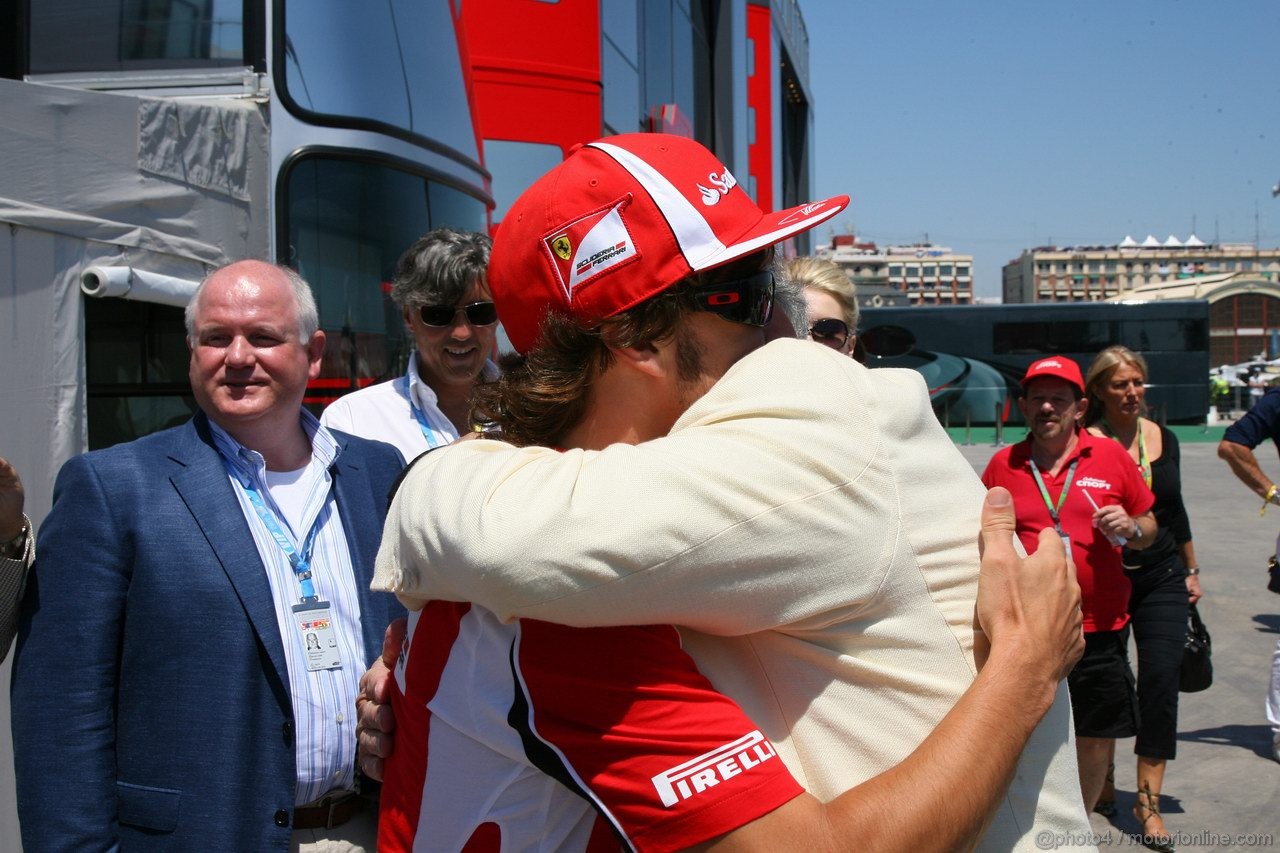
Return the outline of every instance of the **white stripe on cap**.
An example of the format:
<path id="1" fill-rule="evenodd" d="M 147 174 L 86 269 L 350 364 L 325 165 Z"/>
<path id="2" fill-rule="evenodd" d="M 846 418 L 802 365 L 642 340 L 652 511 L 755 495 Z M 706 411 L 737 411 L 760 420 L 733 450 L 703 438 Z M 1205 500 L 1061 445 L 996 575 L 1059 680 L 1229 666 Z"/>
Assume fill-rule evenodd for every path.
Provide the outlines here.
<path id="1" fill-rule="evenodd" d="M 698 210 L 667 178 L 634 154 L 620 147 L 604 142 L 593 142 L 587 144 L 604 152 L 613 158 L 637 180 L 652 199 L 666 219 L 690 267 L 695 270 L 700 270 L 710 263 L 722 258 L 727 249 Z"/>

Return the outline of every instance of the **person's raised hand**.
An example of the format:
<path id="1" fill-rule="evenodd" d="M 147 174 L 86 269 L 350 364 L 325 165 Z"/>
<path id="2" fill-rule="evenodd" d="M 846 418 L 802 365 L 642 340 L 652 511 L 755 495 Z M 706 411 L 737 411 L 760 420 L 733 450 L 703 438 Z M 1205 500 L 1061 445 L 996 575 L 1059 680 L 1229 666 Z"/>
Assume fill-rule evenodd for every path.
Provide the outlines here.
<path id="1" fill-rule="evenodd" d="M 979 578 L 977 606 L 978 622 L 990 644 L 989 656 L 1012 657 L 1021 676 L 1045 689 L 1040 698 L 1050 703 L 1058 684 L 1075 665 L 1084 651 L 1080 591 L 1073 562 L 1067 558 L 1062 540 L 1051 527 L 1041 531 L 1035 553 L 1021 558 L 1012 545 L 1017 522 L 1012 497 L 1007 490 L 997 486 L 989 491 L 983 505 L 981 542 L 982 562 Z"/>

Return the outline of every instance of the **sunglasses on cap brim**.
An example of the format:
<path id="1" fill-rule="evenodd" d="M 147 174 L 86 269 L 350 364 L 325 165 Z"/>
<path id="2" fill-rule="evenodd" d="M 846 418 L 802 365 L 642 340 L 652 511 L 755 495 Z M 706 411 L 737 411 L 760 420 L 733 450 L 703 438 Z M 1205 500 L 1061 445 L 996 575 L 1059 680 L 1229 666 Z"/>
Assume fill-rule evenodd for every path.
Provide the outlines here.
<path id="1" fill-rule="evenodd" d="M 834 318 L 827 318 L 816 321 L 809 329 L 809 334 L 812 340 L 833 347 L 841 347 L 846 343 L 849 333 L 849 327 L 844 321 Z"/>
<path id="2" fill-rule="evenodd" d="M 766 270 L 745 278 L 722 281 L 694 288 L 690 291 L 697 310 L 713 313 L 733 322 L 746 325 L 762 327 L 768 323 L 772 312 L 775 285 L 772 270 Z"/>
<path id="3" fill-rule="evenodd" d="M 478 301 L 464 306 L 440 305 L 424 305 L 419 308 L 419 316 L 424 325 L 435 327 L 446 327 L 452 325 L 457 314 L 463 312 L 468 323 L 473 326 L 488 326 L 497 322 L 498 317 L 494 301 Z"/>

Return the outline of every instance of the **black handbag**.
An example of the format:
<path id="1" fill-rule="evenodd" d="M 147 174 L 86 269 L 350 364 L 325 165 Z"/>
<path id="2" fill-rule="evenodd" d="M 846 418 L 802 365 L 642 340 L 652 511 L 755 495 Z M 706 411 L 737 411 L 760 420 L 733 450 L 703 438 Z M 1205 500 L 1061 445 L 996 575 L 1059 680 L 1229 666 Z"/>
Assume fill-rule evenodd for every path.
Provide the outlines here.
<path id="1" fill-rule="evenodd" d="M 1269 559 L 1268 565 L 1269 579 L 1267 589 L 1275 593 L 1280 593 L 1280 563 L 1278 563 L 1276 558 L 1273 554 Z"/>
<path id="2" fill-rule="evenodd" d="M 1211 655 L 1211 638 L 1194 604 L 1189 607 L 1189 620 L 1180 675 L 1180 691 L 1186 693 L 1200 692 L 1209 688 L 1212 684 L 1213 674 Z"/>

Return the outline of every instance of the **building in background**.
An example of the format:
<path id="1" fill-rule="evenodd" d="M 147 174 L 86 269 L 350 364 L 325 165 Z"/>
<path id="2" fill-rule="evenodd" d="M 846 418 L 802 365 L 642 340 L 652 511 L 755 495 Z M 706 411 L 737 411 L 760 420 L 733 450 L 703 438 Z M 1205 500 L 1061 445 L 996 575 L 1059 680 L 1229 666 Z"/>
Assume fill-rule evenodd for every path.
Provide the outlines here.
<path id="1" fill-rule="evenodd" d="M 1280 249 L 1260 249 L 1249 243 L 1205 243 L 1193 234 L 1184 242 L 1172 235 L 1163 242 L 1150 235 L 1140 243 L 1128 236 L 1119 244 L 1111 246 L 1039 247 L 1025 251 L 1016 259 L 1005 265 L 1002 272 L 1002 291 L 1004 303 L 1098 301 L 1135 289 L 1179 281 L 1202 275 L 1242 273 L 1273 281 L 1280 273 Z"/>
<path id="2" fill-rule="evenodd" d="M 869 307 L 900 305 L 964 305 L 973 303 L 972 255 L 955 253 L 951 248 L 924 243 L 911 245 L 878 247 L 874 242 L 861 242 L 853 235 L 833 235 L 830 245 L 817 247 L 817 256 L 831 260 L 843 268 L 857 287 L 860 304 Z"/>
<path id="3" fill-rule="evenodd" d="M 1241 271 L 1192 276 L 1146 284 L 1122 291 L 1106 301 L 1133 305 L 1178 300 L 1201 300 L 1209 303 L 1208 349 L 1211 366 L 1232 365 L 1253 361 L 1271 361 L 1280 358 L 1280 274 L 1268 271 Z"/>

